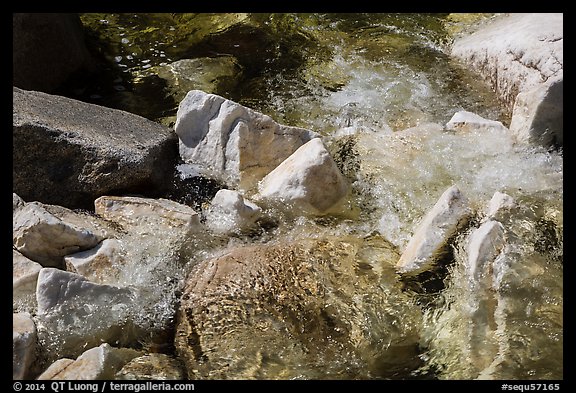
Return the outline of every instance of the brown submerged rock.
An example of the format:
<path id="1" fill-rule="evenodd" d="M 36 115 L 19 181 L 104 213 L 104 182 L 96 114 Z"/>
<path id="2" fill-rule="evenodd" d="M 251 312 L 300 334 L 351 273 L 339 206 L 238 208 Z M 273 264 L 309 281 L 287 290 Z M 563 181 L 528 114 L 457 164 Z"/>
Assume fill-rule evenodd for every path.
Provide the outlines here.
<path id="1" fill-rule="evenodd" d="M 308 240 L 270 245 L 261 245 L 236 248 L 221 256 L 201 262 L 191 272 L 186 282 L 177 316 L 176 350 L 186 367 L 189 378 L 242 379 L 358 379 L 389 376 L 417 363 L 417 328 L 420 322 L 420 312 L 400 291 L 393 265 L 399 254 L 383 239 L 377 241 L 346 238 L 320 240 Z"/>

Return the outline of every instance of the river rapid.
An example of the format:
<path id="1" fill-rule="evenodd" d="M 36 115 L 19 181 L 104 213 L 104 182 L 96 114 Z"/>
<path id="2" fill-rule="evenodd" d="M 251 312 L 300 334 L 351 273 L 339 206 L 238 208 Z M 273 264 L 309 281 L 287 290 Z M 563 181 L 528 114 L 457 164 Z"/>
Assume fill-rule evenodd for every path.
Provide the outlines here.
<path id="1" fill-rule="evenodd" d="M 327 239 L 331 245 L 318 249 L 318 260 L 332 260 L 335 267 L 325 271 L 321 284 L 332 307 L 354 307 L 354 312 L 342 313 L 363 337 L 350 361 L 343 361 L 328 351 L 313 367 L 301 363 L 298 353 L 285 353 L 284 366 L 268 367 L 267 373 L 258 373 L 264 361 L 257 350 L 271 343 L 257 336 L 242 355 L 255 363 L 249 378 L 468 379 L 480 378 L 533 379 L 562 379 L 563 371 L 563 152 L 513 142 L 509 135 L 489 129 L 464 133 L 445 132 L 442 128 L 458 110 L 466 110 L 509 126 L 510 116 L 479 77 L 446 54 L 453 37 L 498 15 L 408 14 L 80 14 L 90 41 L 109 62 L 109 79 L 92 84 L 70 86 L 69 95 L 91 102 L 130 111 L 170 126 L 174 122 L 178 103 L 190 86 L 198 86 L 270 116 L 279 123 L 307 128 L 320 133 L 340 168 L 352 186 L 348 209 L 340 214 L 317 218 L 273 214 L 275 222 L 258 233 L 226 239 L 197 239 L 175 251 L 163 250 L 173 233 L 155 233 L 137 254 L 154 261 L 154 268 L 132 272 L 128 282 L 145 282 L 159 271 L 180 281 L 186 274 L 181 264 L 161 266 L 163 257 L 187 259 L 186 269 L 232 245 Z M 480 213 L 497 191 L 513 196 L 517 204 L 505 221 L 507 244 L 486 284 L 476 287 L 470 284 L 465 268 L 466 246 L 471 227 L 460 233 L 450 246 L 452 251 L 440 276 L 407 280 L 395 273 L 394 265 L 420 221 L 447 188 L 456 184 Z M 183 59 L 203 59 L 192 68 L 199 75 L 222 66 L 220 75 L 208 75 L 208 81 L 187 84 L 181 75 L 166 77 L 166 68 Z M 155 305 L 161 318 L 173 312 L 173 296 Z M 340 304 L 336 289 L 351 295 L 353 305 Z M 378 365 L 361 363 L 368 358 L 380 359 Z M 394 354 L 400 361 L 393 365 Z"/>

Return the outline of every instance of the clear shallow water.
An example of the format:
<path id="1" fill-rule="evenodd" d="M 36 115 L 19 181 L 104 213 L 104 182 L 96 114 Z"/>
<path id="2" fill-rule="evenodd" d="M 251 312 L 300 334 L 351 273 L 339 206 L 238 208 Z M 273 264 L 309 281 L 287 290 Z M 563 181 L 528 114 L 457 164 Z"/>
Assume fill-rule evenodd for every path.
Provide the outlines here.
<path id="1" fill-rule="evenodd" d="M 155 322 L 169 319 L 174 307 L 175 285 L 190 267 L 231 245 L 328 237 L 369 242 L 344 258 L 336 252 L 332 258 L 336 267 L 325 272 L 326 292 L 338 286 L 354 300 L 352 313 L 341 312 L 362 334 L 363 340 L 353 357 L 354 364 L 338 361 L 337 351 L 318 355 L 313 370 L 302 364 L 307 355 L 296 352 L 283 355 L 291 371 L 280 364 L 266 368 L 260 349 L 268 344 L 257 336 L 242 351 L 254 378 L 280 378 L 297 375 L 303 378 L 413 378 L 470 379 L 480 377 L 516 379 L 557 379 L 563 376 L 563 169 L 562 154 L 537 147 L 515 144 L 507 134 L 489 130 L 464 134 L 445 132 L 441 128 L 456 111 L 464 109 L 506 124 L 510 115 L 502 111 L 490 89 L 444 54 L 454 22 L 444 15 L 353 14 L 285 15 L 170 15 L 83 15 L 83 21 L 111 41 L 106 55 L 113 58 L 123 76 L 108 93 L 97 94 L 88 87 L 83 93 L 94 102 L 130 109 L 158 121 L 172 117 L 178 103 L 170 100 L 166 84 L 150 75 L 156 65 L 188 57 L 234 55 L 243 71 L 237 83 L 213 91 L 269 115 L 281 123 L 306 127 L 321 133 L 353 187 L 349 210 L 338 216 L 319 219 L 294 218 L 273 211 L 278 223 L 255 237 L 224 239 L 197 238 L 177 251 L 180 262 L 164 265 L 162 259 L 173 260 L 175 256 L 158 238 L 174 239 L 174 233 L 160 233 L 149 239 L 145 248 L 130 251 L 139 256 L 139 267 L 125 273 L 126 282 L 166 282 L 161 291 L 144 294 L 141 302 L 156 305 L 150 315 Z M 467 232 L 462 233 L 453 244 L 454 253 L 441 288 L 425 293 L 406 288 L 392 268 L 418 223 L 447 187 L 456 184 L 480 213 L 497 190 L 513 196 L 519 205 L 504 224 L 508 244 L 487 278 L 492 285 L 479 292 L 472 292 L 465 272 Z M 418 345 L 410 348 L 415 362 L 404 362 L 398 370 L 385 361 L 378 367 L 364 362 L 378 352 L 392 354 L 399 348 L 385 344 L 386 338 L 416 337 Z M 265 48 L 247 56 L 250 41 L 266 44 Z M 136 105 L 165 97 L 158 105 Z M 375 274 L 371 279 L 361 276 L 367 269 Z M 321 261 L 331 256 L 317 255 Z M 365 239 L 382 239 L 373 243 Z"/>

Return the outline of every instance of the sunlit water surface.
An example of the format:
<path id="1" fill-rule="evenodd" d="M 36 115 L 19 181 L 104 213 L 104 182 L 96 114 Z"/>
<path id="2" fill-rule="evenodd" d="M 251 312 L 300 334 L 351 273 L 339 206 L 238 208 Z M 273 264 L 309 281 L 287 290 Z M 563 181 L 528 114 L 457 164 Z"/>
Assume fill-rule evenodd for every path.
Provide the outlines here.
<path id="1" fill-rule="evenodd" d="M 197 238 L 170 250 L 159 239 L 174 239 L 174 233 L 156 233 L 143 237 L 147 246 L 131 251 L 141 258 L 123 277 L 125 282 L 150 287 L 161 281 L 160 290 L 142 291 L 141 300 L 150 320 L 141 325 L 154 325 L 172 318 L 177 285 L 190 267 L 229 245 L 329 238 L 343 246 L 358 243 L 345 257 L 336 251 L 323 279 L 327 303 L 353 311 L 340 313 L 347 323 L 361 332 L 357 352 L 345 361 L 332 351 L 317 357 L 313 366 L 302 364 L 306 356 L 297 351 L 285 354 L 282 363 L 266 365 L 260 349 L 270 344 L 255 334 L 239 355 L 253 363 L 251 378 L 438 378 L 442 379 L 511 378 L 555 379 L 563 377 L 563 165 L 561 152 L 515 143 L 509 134 L 490 129 L 466 133 L 448 132 L 442 127 L 456 111 L 467 110 L 508 125 L 509 114 L 501 109 L 493 93 L 477 78 L 443 52 L 450 40 L 446 15 L 321 15 L 290 15 L 301 34 L 311 37 L 316 46 L 302 47 L 307 59 L 290 68 L 279 50 L 252 75 L 244 68 L 244 77 L 232 88 L 217 93 L 268 114 L 281 123 L 305 127 L 320 133 L 353 187 L 348 209 L 339 215 L 317 219 L 276 215 L 277 225 L 253 237 L 227 239 Z M 453 253 L 440 287 L 422 291 L 404 283 L 394 270 L 394 264 L 421 219 L 446 189 L 455 183 L 477 211 L 476 226 L 495 191 L 508 193 L 518 204 L 503 223 L 508 243 L 479 290 L 473 291 L 465 270 L 468 228 L 451 245 Z M 149 83 L 148 67 L 182 59 L 186 41 L 172 35 L 183 29 L 175 16 L 83 15 L 83 19 L 96 24 L 116 41 L 111 52 L 133 85 L 125 87 L 134 92 L 147 91 L 137 84 Z M 229 15 L 221 19 L 250 20 L 254 23 L 275 23 L 279 16 Z M 148 116 L 157 120 L 175 114 L 177 101 Z M 142 35 L 129 35 L 147 30 L 164 34 L 164 41 L 145 41 Z M 356 301 L 347 305 L 328 295 L 338 288 Z M 402 364 L 394 366 L 384 354 L 397 352 Z M 206 15 L 191 15 L 186 23 L 202 22 Z M 409 351 L 396 346 L 404 337 L 411 343 Z M 187 39 L 203 31 L 200 27 L 187 33 Z M 384 358 L 376 367 L 368 359 Z M 331 256 L 317 255 L 322 261 Z M 405 361 L 408 353 L 414 361 Z"/>

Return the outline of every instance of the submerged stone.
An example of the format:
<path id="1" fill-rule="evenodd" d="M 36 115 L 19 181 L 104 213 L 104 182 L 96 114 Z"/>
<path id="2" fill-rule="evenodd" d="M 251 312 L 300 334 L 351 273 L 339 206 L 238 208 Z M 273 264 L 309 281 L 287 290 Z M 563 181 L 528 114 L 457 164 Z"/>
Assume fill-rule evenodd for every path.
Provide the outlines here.
<path id="1" fill-rule="evenodd" d="M 161 78 L 166 80 L 175 102 L 181 102 L 189 91 L 194 90 L 199 90 L 215 94 L 219 91 L 233 88 L 238 82 L 241 76 L 241 69 L 237 62 L 233 56 L 221 56 L 213 58 L 208 57 L 189 59 L 182 59 L 175 62 L 159 66 L 149 69 L 149 72 L 155 73 Z"/>
<path id="2" fill-rule="evenodd" d="M 123 366 L 116 374 L 116 379 L 121 380 L 181 380 L 185 379 L 185 373 L 180 362 L 174 358 L 168 355 L 160 353 L 151 353 L 142 356 L 136 357 Z"/>
<path id="3" fill-rule="evenodd" d="M 327 238 L 233 248 L 220 256 L 200 262 L 190 273 L 186 281 L 177 315 L 176 350 L 186 367 L 189 378 L 228 379 L 327 379 L 385 377 L 418 362 L 416 354 L 420 313 L 403 294 L 392 264 L 397 254 L 368 241 L 352 238 Z"/>

